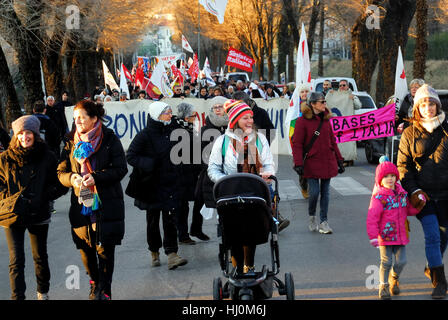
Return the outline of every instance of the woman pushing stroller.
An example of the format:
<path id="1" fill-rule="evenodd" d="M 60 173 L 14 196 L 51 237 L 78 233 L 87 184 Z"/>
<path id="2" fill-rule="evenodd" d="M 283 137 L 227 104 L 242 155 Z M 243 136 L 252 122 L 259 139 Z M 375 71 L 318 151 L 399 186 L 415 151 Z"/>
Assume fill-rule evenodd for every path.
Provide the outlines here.
<path id="1" fill-rule="evenodd" d="M 271 151 L 267 140 L 265 136 L 257 131 L 253 121 L 253 113 L 250 107 L 242 101 L 229 100 L 224 103 L 224 108 L 229 117 L 229 124 L 225 134 L 217 138 L 212 150 L 209 161 L 208 172 L 210 179 L 214 182 L 227 175 L 238 173 L 249 173 L 260 175 L 268 184 L 270 176 L 275 174 L 275 165 Z M 246 273 L 254 271 L 254 261 L 256 245 L 251 244 L 231 245 L 232 263 L 239 274 Z"/>

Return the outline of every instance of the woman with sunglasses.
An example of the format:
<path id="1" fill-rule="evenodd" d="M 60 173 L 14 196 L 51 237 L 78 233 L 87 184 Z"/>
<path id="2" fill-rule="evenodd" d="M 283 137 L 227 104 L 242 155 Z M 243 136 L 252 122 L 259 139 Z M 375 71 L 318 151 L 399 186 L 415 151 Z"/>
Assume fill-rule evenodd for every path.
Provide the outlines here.
<path id="1" fill-rule="evenodd" d="M 324 234 L 331 234 L 332 230 L 329 225 L 327 216 L 329 200 L 329 193 L 330 179 L 340 173 L 344 173 L 343 159 L 337 145 L 329 120 L 332 116 L 330 111 L 326 106 L 325 96 L 320 92 L 312 92 L 307 99 L 307 104 L 301 104 L 302 117 L 298 118 L 295 127 L 292 150 L 294 163 L 294 170 L 308 180 L 309 203 L 308 207 L 309 219 L 309 227 L 310 231 L 318 231 Z M 316 221 L 316 210 L 319 194 L 320 192 L 320 225 Z M 316 131 L 319 132 L 310 149 L 309 145 Z M 318 129 L 321 123 L 320 131 Z M 307 147 L 308 151 L 304 150 Z"/>

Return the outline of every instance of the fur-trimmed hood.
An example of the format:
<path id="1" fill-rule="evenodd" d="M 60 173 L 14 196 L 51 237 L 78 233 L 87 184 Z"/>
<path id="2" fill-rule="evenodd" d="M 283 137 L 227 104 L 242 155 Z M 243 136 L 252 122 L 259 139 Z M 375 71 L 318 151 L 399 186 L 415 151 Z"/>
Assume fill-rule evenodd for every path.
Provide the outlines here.
<path id="1" fill-rule="evenodd" d="M 309 120 L 312 119 L 315 115 L 313 112 L 312 108 L 309 106 L 308 106 L 306 102 L 302 102 L 300 106 L 302 115 L 305 119 Z M 328 120 L 333 117 L 333 115 L 331 111 L 326 107 L 325 111 L 324 112 L 324 120 Z"/>

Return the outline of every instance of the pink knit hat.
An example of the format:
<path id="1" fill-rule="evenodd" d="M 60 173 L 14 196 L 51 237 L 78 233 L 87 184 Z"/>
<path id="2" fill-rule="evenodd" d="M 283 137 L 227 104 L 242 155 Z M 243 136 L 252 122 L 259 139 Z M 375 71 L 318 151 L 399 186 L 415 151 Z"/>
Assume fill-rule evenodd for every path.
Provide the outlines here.
<path id="1" fill-rule="evenodd" d="M 397 168 L 396 165 L 391 162 L 390 161 L 387 156 L 382 156 L 379 161 L 380 162 L 376 169 L 375 180 L 375 181 L 380 187 L 382 179 L 386 176 L 386 175 L 391 174 L 395 175 L 397 178 L 397 182 L 399 178 L 399 173 Z"/>

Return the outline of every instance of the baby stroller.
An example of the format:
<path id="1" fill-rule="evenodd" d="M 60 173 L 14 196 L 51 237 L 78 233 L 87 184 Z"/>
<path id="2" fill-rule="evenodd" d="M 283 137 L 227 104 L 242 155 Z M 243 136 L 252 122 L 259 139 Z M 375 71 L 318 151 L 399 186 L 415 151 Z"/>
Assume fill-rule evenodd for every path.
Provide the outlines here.
<path id="1" fill-rule="evenodd" d="M 277 288 L 280 295 L 286 295 L 287 300 L 295 300 L 294 283 L 292 273 L 286 273 L 284 283 L 276 277 L 280 269 L 278 238 L 278 223 L 276 218 L 278 214 L 277 206 L 279 201 L 278 190 L 278 182 L 275 176 L 269 177 L 275 182 L 274 199 L 271 204 L 270 191 L 265 181 L 257 175 L 244 173 L 237 173 L 222 178 L 215 184 L 213 192 L 219 217 L 218 234 L 222 239 L 219 245 L 219 260 L 223 274 L 228 280 L 224 285 L 219 277 L 213 280 L 213 300 L 221 300 L 229 297 L 233 300 L 253 300 L 268 299 L 272 297 L 274 284 Z M 232 244 L 243 245 L 256 245 L 268 242 L 271 233 L 270 245 L 272 269 L 262 266 L 261 270 L 249 273 L 238 273 L 236 268 L 232 266 L 230 248 Z"/>

